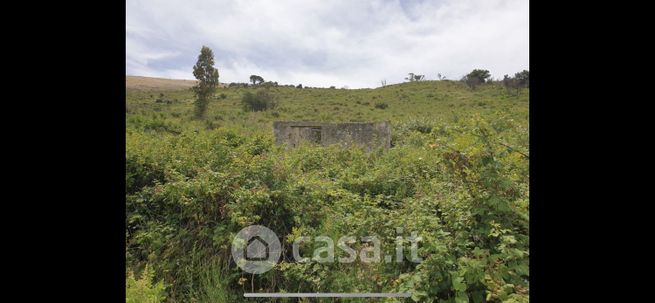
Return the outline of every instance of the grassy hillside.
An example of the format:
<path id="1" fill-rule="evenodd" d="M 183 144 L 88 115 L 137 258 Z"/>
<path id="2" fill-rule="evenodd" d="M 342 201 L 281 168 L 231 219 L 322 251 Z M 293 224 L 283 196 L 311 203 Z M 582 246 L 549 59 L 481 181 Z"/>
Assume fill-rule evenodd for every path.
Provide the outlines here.
<path id="1" fill-rule="evenodd" d="M 277 87 L 269 89 L 275 96 L 280 105 L 277 109 L 265 112 L 243 112 L 240 104 L 243 93 L 254 88 L 219 88 L 208 110 L 205 121 L 192 121 L 194 95 L 188 90 L 179 91 L 163 89 L 153 91 L 127 90 L 127 107 L 128 127 L 138 117 L 160 117 L 180 128 L 189 128 L 202 129 L 221 126 L 240 127 L 248 129 L 270 129 L 272 121 L 279 120 L 350 121 L 362 121 L 385 120 L 395 125 L 417 119 L 435 121 L 446 121 L 472 113 L 494 119 L 499 116 L 514 118 L 516 122 L 527 128 L 528 118 L 528 92 L 524 91 L 518 97 L 509 95 L 501 85 L 483 86 L 473 91 L 460 82 L 442 81 L 424 81 L 392 85 L 375 89 L 360 89 L 354 90 L 318 88 L 300 89 L 288 87 Z M 389 105 L 386 109 L 375 108 L 375 103 L 385 103 Z M 156 99 L 170 100 L 169 105 L 165 102 L 157 103 Z"/>
<path id="2" fill-rule="evenodd" d="M 509 95 L 500 84 L 488 84 L 471 91 L 463 83 L 450 81 L 425 81 L 368 89 L 348 89 L 273 87 L 269 89 L 279 103 L 277 109 L 261 112 L 244 112 L 240 104 L 243 93 L 254 88 L 218 88 L 204 120 L 193 119 L 193 94 L 188 90 L 155 89 L 151 91 L 128 88 L 126 95 L 126 124 L 127 259 L 128 271 L 140 273 L 146 265 L 153 271 L 153 281 L 163 281 L 168 302 L 244 302 L 243 293 L 252 291 L 271 292 L 410 292 L 413 298 L 392 300 L 388 302 L 527 302 L 529 297 L 528 107 L 529 89 L 524 89 L 519 96 Z M 423 263 L 325 264 L 294 262 L 290 256 L 290 244 L 300 235 L 356 236 L 377 235 L 384 244 L 381 255 L 395 254 L 396 227 L 402 227 L 406 234 L 415 230 L 421 237 L 419 252 Z M 308 145 L 289 151 L 272 143 L 272 122 L 278 120 L 353 121 L 391 121 L 394 148 L 367 153 L 357 149 L 345 150 Z M 230 244 L 236 232 L 252 223 L 267 226 L 283 238 L 287 252 L 276 267 L 262 275 L 244 274 L 230 259 Z M 303 245 L 302 255 L 309 255 L 321 242 Z M 379 102 L 389 105 L 384 109 L 375 107 Z M 363 243 L 353 245 L 358 252 Z"/>
<path id="3" fill-rule="evenodd" d="M 132 90 L 145 90 L 149 91 L 170 90 L 184 90 L 190 88 L 198 82 L 194 80 L 183 80 L 173 79 L 159 78 L 136 76 L 126 76 L 126 88 Z"/>

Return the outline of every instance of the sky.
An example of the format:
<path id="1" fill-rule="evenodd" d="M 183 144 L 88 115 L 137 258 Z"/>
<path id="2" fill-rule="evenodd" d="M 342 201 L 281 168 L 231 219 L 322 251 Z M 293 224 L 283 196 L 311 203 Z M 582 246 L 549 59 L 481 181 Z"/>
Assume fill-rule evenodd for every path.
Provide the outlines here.
<path id="1" fill-rule="evenodd" d="M 318 87 L 372 88 L 381 86 L 381 81 L 391 84 L 403 82 L 408 73 L 425 75 L 425 80 L 435 80 L 439 74 L 456 81 L 475 68 L 489 70 L 492 77 L 497 79 L 529 68 L 529 0 L 320 0 L 231 0 L 127 0 L 126 15 L 126 75 L 182 79 L 194 79 L 192 69 L 204 44 L 213 50 L 220 83 L 249 82 L 249 76 L 254 74 L 279 83 Z"/>

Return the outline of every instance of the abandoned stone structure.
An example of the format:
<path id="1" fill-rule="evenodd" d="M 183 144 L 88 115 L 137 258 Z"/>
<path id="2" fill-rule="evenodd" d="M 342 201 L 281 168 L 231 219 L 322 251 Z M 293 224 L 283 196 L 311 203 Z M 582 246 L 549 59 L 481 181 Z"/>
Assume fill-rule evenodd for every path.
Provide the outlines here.
<path id="1" fill-rule="evenodd" d="M 361 146 L 368 150 L 380 147 L 389 148 L 391 144 L 391 130 L 389 122 L 380 122 L 362 123 L 358 122 L 342 123 L 302 122 L 286 122 L 278 121 L 273 123 L 273 128 L 276 144 L 285 144 L 291 147 L 296 147 L 301 144 L 310 142 L 326 146 L 337 144 L 343 147 L 348 147 L 354 145 Z"/>

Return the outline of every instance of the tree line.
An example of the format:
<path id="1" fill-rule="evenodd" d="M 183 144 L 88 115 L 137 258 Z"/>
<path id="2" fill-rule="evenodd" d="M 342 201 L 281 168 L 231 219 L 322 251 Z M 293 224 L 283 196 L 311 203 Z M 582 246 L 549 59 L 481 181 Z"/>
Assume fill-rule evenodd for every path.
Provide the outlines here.
<path id="1" fill-rule="evenodd" d="M 513 78 L 508 75 L 504 75 L 502 82 L 509 92 L 512 92 L 518 94 L 521 88 L 529 87 L 529 70 L 524 70 L 515 74 Z M 491 77 L 489 70 L 479 69 L 475 69 L 464 76 L 459 80 L 472 89 L 476 89 L 479 85 L 487 83 L 493 83 L 494 81 Z M 403 78 L 407 81 L 414 82 L 425 80 L 425 75 L 421 75 L 413 73 L 408 73 L 408 77 Z M 447 80 L 446 77 L 440 74 L 436 75 L 438 80 Z M 386 80 L 381 81 L 382 86 L 386 86 Z"/>

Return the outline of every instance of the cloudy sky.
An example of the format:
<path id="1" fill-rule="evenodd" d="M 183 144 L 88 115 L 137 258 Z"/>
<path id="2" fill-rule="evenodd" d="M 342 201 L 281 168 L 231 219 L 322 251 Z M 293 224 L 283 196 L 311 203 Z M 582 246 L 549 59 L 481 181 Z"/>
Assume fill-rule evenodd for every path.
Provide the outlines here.
<path id="1" fill-rule="evenodd" d="M 333 86 L 355 88 L 378 87 L 383 79 L 389 84 L 403 82 L 408 73 L 424 74 L 427 79 L 436 79 L 438 72 L 450 79 L 458 79 L 474 68 L 488 69 L 493 77 L 497 78 L 529 68 L 529 33 L 528 0 L 327 0 L 250 0 L 246 1 L 204 0 L 127 0 L 126 49 L 127 75 L 132 75 L 184 79 L 193 79 L 192 68 L 203 44 L 213 49 L 221 82 L 248 82 L 251 74 L 284 84 L 325 87 Z"/>

